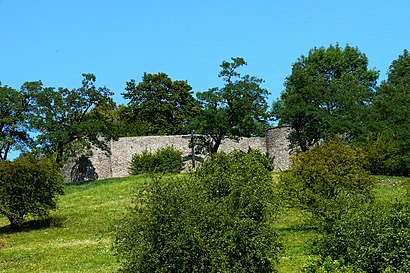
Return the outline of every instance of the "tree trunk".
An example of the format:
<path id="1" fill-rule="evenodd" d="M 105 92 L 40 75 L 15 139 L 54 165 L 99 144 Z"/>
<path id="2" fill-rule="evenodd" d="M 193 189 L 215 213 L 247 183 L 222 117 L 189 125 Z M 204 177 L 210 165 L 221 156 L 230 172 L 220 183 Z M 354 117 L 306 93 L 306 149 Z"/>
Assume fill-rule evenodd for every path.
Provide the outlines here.
<path id="1" fill-rule="evenodd" d="M 213 154 L 217 152 L 218 152 L 219 147 L 222 141 L 222 137 L 220 136 L 218 136 L 215 140 L 215 142 L 213 146 L 211 148 L 211 154 Z"/>
<path id="2" fill-rule="evenodd" d="M 10 222 L 10 226 L 12 231 L 17 231 L 21 230 L 22 226 L 21 223 L 23 222 L 16 219 L 8 217 L 8 219 Z"/>

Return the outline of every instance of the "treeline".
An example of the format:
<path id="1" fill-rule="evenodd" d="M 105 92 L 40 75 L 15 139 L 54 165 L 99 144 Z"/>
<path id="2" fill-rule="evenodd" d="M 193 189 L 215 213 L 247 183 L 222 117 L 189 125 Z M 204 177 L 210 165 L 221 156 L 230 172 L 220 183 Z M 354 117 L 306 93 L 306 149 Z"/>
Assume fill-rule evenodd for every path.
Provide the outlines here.
<path id="1" fill-rule="evenodd" d="M 310 49 L 307 56 L 302 55 L 292 66 L 292 73 L 285 80 L 285 87 L 279 99 L 273 102 L 270 108 L 267 100 L 269 91 L 261 87 L 262 79 L 238 72 L 241 67 L 248 65 L 243 58 L 235 58 L 222 62 L 219 75 L 224 81 L 223 87 L 213 87 L 206 91 L 193 93 L 192 88 L 185 80 L 173 80 L 165 73 L 150 74 L 146 72 L 138 83 L 133 79 L 127 82 L 123 95 L 128 101 L 127 105 L 116 105 L 108 88 L 95 86 L 96 78 L 93 74 L 84 74 L 81 87 L 70 90 L 66 88 L 44 87 L 41 81 L 24 83 L 19 90 L 0 84 L 0 159 L 6 161 L 11 149 L 36 152 L 42 154 L 57 153 L 56 160 L 61 164 L 69 157 L 90 151 L 93 145 L 109 152 L 105 144 L 107 139 L 129 136 L 185 134 L 193 130 L 204 136 L 200 143 L 202 150 L 215 153 L 224 137 L 263 136 L 265 128 L 275 122 L 281 125 L 288 125 L 294 128 L 290 138 L 292 145 L 303 151 L 328 137 L 340 136 L 352 146 L 362 149 L 367 159 L 367 169 L 374 174 L 402 175 L 408 176 L 410 172 L 410 89 L 410 56 L 407 50 L 391 63 L 387 79 L 378 85 L 379 71 L 368 68 L 368 58 L 357 48 L 348 46 L 331 46 Z"/>

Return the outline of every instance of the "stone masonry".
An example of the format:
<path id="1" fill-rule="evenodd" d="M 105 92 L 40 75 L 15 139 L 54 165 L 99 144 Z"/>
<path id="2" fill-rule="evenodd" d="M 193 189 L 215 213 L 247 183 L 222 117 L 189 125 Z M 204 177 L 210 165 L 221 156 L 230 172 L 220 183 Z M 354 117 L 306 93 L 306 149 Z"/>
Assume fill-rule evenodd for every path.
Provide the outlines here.
<path id="1" fill-rule="evenodd" d="M 93 155 L 89 157 L 82 156 L 75 161 L 67 164 L 63 168 L 63 174 L 66 182 L 80 181 L 94 179 L 101 179 L 115 177 L 124 177 L 128 175 L 128 167 L 133 155 L 137 153 L 141 153 L 145 150 L 152 152 L 167 146 L 172 146 L 182 152 L 184 157 L 188 157 L 191 153 L 191 149 L 189 146 L 190 135 L 175 135 L 171 136 L 155 136 L 127 137 L 121 138 L 116 141 L 111 141 L 109 145 L 111 149 L 111 156 L 99 150 L 93 151 Z M 290 127 L 271 127 L 266 132 L 266 137 L 240 138 L 238 141 L 229 139 L 225 139 L 218 150 L 228 152 L 235 150 L 247 151 L 249 148 L 258 150 L 274 158 L 275 171 L 279 171 L 288 169 L 290 164 L 289 153 L 289 144 L 287 137 L 290 131 Z"/>

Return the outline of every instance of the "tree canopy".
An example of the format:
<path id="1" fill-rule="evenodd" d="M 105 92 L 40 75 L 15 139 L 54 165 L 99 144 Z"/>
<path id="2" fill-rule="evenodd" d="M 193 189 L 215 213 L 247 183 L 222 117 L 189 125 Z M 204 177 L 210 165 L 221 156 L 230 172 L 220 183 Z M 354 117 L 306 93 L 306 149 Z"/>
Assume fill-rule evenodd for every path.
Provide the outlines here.
<path id="1" fill-rule="evenodd" d="M 388 72 L 388 79 L 382 82 L 372 105 L 368 126 L 370 131 L 376 132 L 391 143 L 394 147 L 394 165 L 390 164 L 390 174 L 401 175 L 410 175 L 410 82 L 410 55 L 408 51 L 404 50 L 403 54 L 393 61 Z"/>
<path id="2" fill-rule="evenodd" d="M 273 113 L 279 121 L 279 125 L 291 125 L 294 130 L 290 136 L 291 143 L 304 151 L 310 146 L 326 137 L 339 134 L 344 136 L 349 140 L 353 139 L 363 132 L 366 111 L 374 94 L 379 71 L 367 69 L 368 60 L 365 54 L 361 53 L 358 49 L 348 45 L 344 48 L 332 45 L 327 48 L 322 47 L 311 49 L 308 56 L 302 55 L 292 67 L 292 74 L 286 78 L 285 88 L 280 97 L 273 105 Z"/>
<path id="3" fill-rule="evenodd" d="M 113 134 L 110 124 L 103 119 L 94 119 L 89 113 L 93 107 L 100 105 L 113 103 L 111 96 L 113 93 L 105 87 L 96 88 L 95 84 L 96 78 L 93 74 L 83 74 L 82 87 L 70 90 L 66 88 L 60 88 L 56 89 L 52 87 L 44 88 L 40 85 L 36 95 L 36 117 L 34 120 L 34 126 L 39 134 L 37 139 L 41 149 L 47 153 L 57 153 L 57 162 L 61 163 L 70 156 L 75 156 L 83 152 L 89 151 L 92 145 L 104 150 L 109 151 L 106 141 L 110 139 Z"/>
<path id="4" fill-rule="evenodd" d="M 144 73 L 141 82 L 137 84 L 133 78 L 126 83 L 126 91 L 123 96 L 131 101 L 128 103 L 129 111 L 123 113 L 128 123 L 140 123 L 136 127 L 143 131 L 138 135 L 161 135 L 180 134 L 186 132 L 186 128 L 187 119 L 194 116 L 199 111 L 199 106 L 192 94 L 192 88 L 186 81 L 178 80 L 173 81 L 167 74 L 163 73 L 152 74 L 148 73 Z"/>
<path id="5" fill-rule="evenodd" d="M 246 75 L 242 76 L 238 71 L 239 68 L 247 64 L 243 58 L 231 58 L 231 62 L 223 61 L 220 67 L 222 68 L 218 76 L 224 80 L 224 86 L 221 88 L 215 87 L 203 92 L 198 92 L 197 96 L 202 106 L 202 110 L 191 120 L 190 127 L 203 136 L 202 145 L 207 147 L 211 153 L 217 152 L 220 144 L 225 137 L 231 138 L 257 136 L 263 135 L 267 125 L 268 116 L 268 110 L 267 97 L 269 92 L 260 86 L 263 80 L 254 76 Z"/>
<path id="6" fill-rule="evenodd" d="M 32 143 L 32 139 L 29 134 L 30 122 L 29 118 L 34 108 L 32 103 L 33 91 L 41 82 L 28 82 L 23 85 L 20 90 L 16 90 L 8 86 L 2 86 L 0 81 L 0 161 L 7 160 L 8 154 L 13 149 L 20 149 L 28 147 Z"/>

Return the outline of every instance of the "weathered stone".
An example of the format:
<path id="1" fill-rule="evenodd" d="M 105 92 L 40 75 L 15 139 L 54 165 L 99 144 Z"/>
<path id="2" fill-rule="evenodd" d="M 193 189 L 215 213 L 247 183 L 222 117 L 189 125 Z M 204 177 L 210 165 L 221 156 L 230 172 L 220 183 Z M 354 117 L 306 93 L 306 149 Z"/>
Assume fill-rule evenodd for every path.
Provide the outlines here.
<path id="1" fill-rule="evenodd" d="M 267 129 L 265 139 L 266 137 L 266 142 L 267 154 L 273 159 L 274 169 L 275 171 L 279 171 L 288 170 L 290 166 L 291 162 L 290 157 L 293 152 L 290 147 L 290 143 L 288 137 L 292 129 L 289 127 L 284 126 L 282 127 L 271 127 Z"/>
<path id="2" fill-rule="evenodd" d="M 71 182 L 83 180 L 111 178 L 128 176 L 128 167 L 133 155 L 137 153 L 141 153 L 146 150 L 152 152 L 154 152 L 161 148 L 172 146 L 176 149 L 180 150 L 185 158 L 190 158 L 191 150 L 189 146 L 190 135 L 176 135 L 172 136 L 156 136 L 126 137 L 110 142 L 111 156 L 97 149 L 93 151 L 93 155 L 89 158 L 81 157 L 74 162 L 66 164 L 63 169 L 63 174 L 66 182 Z M 239 140 L 225 139 L 221 144 L 219 151 L 229 152 L 236 150 L 247 151 L 249 148 L 261 151 L 263 153 L 267 153 L 274 158 L 275 171 L 286 170 L 289 166 L 289 144 L 287 137 L 290 131 L 290 127 L 272 127 L 267 130 L 266 137 L 262 137 L 240 138 Z M 86 165 L 81 166 L 81 162 Z"/>

